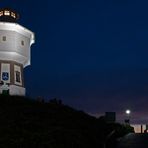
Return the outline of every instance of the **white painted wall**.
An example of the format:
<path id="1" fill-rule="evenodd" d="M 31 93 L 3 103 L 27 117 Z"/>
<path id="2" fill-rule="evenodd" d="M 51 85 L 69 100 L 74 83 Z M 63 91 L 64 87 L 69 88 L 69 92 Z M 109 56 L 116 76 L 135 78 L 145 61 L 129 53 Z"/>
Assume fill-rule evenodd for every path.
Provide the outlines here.
<path id="1" fill-rule="evenodd" d="M 14 85 L 11 85 L 9 88 L 9 94 L 12 95 L 25 96 L 26 90 L 25 88 Z"/>
<path id="2" fill-rule="evenodd" d="M 30 47 L 33 42 L 34 44 L 34 33 L 27 29 L 22 26 L 15 23 L 8 23 L 0 22 L 0 60 L 11 60 L 15 61 L 24 65 L 24 67 L 28 65 L 30 65 Z M 4 41 L 2 40 L 3 36 L 6 36 L 6 41 Z M 21 44 L 21 41 L 24 41 L 24 45 Z"/>
<path id="3" fill-rule="evenodd" d="M 1 54 L 0 59 L 3 60 L 9 60 L 9 57 L 12 61 L 13 60 L 24 65 L 29 64 L 30 64 L 30 39 L 18 33 L 13 31 L 1 30 L 0 31 L 0 56 Z M 6 36 L 6 41 L 4 41 L 2 40 L 3 36 Z M 21 41 L 24 41 L 24 47 L 21 43 Z M 7 54 L 6 55 L 5 57 L 3 53 Z"/>

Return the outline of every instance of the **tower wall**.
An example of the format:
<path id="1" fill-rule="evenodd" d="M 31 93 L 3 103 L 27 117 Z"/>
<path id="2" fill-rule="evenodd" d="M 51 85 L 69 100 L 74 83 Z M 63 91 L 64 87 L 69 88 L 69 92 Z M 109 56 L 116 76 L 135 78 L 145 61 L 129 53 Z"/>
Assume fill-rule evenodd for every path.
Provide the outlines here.
<path id="1" fill-rule="evenodd" d="M 23 64 L 24 68 L 25 67 L 29 65 L 30 65 L 30 47 L 34 41 L 34 33 L 22 26 L 15 23 L 8 23 L 0 22 L 0 60 L 8 60 L 15 61 L 19 63 Z"/>
<path id="2" fill-rule="evenodd" d="M 23 65 L 19 63 L 12 61 L 6 61 L 0 60 L 0 81 L 4 83 L 1 83 L 0 86 L 0 91 L 2 94 L 3 89 L 9 89 L 9 94 L 12 95 L 25 95 L 24 81 L 23 72 Z M 8 88 L 4 88 L 3 86 L 5 82 L 5 87 L 6 87 Z"/>
<path id="3" fill-rule="evenodd" d="M 26 91 L 24 85 L 23 68 L 29 65 L 30 65 L 30 47 L 34 41 L 34 33 L 22 26 L 16 23 L 4 22 L 0 22 L 0 83 L 0 93 L 8 93 L 11 95 L 19 95 L 24 96 Z"/>
<path id="4" fill-rule="evenodd" d="M 30 39 L 21 34 L 17 33 L 18 32 L 4 30 L 0 30 L 0 51 L 9 52 L 15 52 L 22 55 L 22 56 L 27 57 L 29 58 L 30 56 Z M 4 37 L 7 40 L 3 41 Z"/>

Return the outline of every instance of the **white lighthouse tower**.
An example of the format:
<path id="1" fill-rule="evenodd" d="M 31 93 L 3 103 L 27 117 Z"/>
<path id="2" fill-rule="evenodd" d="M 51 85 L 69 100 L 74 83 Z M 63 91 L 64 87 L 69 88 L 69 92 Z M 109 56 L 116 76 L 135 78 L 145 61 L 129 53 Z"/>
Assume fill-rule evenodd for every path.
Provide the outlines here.
<path id="1" fill-rule="evenodd" d="M 23 70 L 26 66 L 30 65 L 30 48 L 31 46 L 34 42 L 34 33 L 22 26 L 17 23 L 16 23 L 19 18 L 19 14 L 14 11 L 8 8 L 3 8 L 5 9 L 0 9 L 0 94 L 18 95 L 23 96 L 25 95 L 24 79 L 23 74 Z"/>

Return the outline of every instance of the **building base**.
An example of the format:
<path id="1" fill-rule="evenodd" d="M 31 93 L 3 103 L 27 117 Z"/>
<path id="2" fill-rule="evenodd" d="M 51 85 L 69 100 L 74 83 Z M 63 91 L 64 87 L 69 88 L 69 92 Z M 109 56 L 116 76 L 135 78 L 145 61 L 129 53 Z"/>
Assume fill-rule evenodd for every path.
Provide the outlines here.
<path id="1" fill-rule="evenodd" d="M 14 85 L 9 85 L 11 86 L 7 87 L 7 89 L 1 87 L 0 90 L 0 94 L 5 94 L 15 96 L 25 96 L 26 92 L 26 89 L 23 87 L 18 86 Z"/>

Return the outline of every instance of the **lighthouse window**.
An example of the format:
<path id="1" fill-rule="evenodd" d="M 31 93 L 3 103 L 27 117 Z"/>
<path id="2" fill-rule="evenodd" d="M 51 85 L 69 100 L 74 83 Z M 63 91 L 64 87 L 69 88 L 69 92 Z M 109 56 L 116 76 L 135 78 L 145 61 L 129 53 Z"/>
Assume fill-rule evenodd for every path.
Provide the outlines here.
<path id="1" fill-rule="evenodd" d="M 15 13 L 11 12 L 11 16 L 14 18 L 16 18 L 16 17 Z"/>
<path id="2" fill-rule="evenodd" d="M 6 36 L 3 36 L 2 39 L 4 41 L 6 41 Z"/>
<path id="3" fill-rule="evenodd" d="M 10 15 L 10 11 L 6 11 L 8 10 L 4 11 L 4 15 L 8 15 L 6 16 Z"/>
<path id="4" fill-rule="evenodd" d="M 3 16 L 3 11 L 0 11 L 0 16 Z"/>
<path id="5" fill-rule="evenodd" d="M 18 71 L 16 71 L 16 82 L 19 82 L 19 84 L 21 80 L 20 79 L 20 72 Z"/>
<path id="6" fill-rule="evenodd" d="M 24 41 L 22 39 L 21 44 L 23 47 L 24 45 Z"/>

